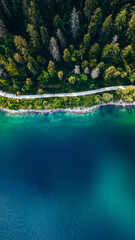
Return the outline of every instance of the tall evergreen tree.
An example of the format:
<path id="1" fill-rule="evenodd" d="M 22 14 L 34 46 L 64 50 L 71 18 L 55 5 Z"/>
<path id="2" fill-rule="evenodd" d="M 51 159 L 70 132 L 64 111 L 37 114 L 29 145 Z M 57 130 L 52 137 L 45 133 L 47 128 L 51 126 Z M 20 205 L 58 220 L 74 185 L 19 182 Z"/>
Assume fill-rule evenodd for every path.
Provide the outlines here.
<path id="1" fill-rule="evenodd" d="M 12 17 L 9 6 L 7 2 L 7 0 L 1 0 L 1 4 L 3 9 L 8 17 L 11 18 L 12 18 Z"/>
<path id="2" fill-rule="evenodd" d="M 7 33 L 6 27 L 2 19 L 0 19 L 0 38 L 6 38 L 7 34 Z"/>
<path id="3" fill-rule="evenodd" d="M 57 43 L 56 39 L 53 37 L 52 37 L 50 41 L 50 52 L 54 60 L 59 61 L 60 61 L 60 55 Z"/>
<path id="4" fill-rule="evenodd" d="M 56 29 L 61 29 L 62 31 L 63 27 L 63 23 L 59 15 L 57 14 L 54 18 L 53 23 L 54 31 L 58 30 Z"/>
<path id="5" fill-rule="evenodd" d="M 89 22 L 92 15 L 94 11 L 98 6 L 98 0 L 86 0 L 85 3 L 84 11 L 85 15 L 88 20 L 88 22 Z"/>
<path id="6" fill-rule="evenodd" d="M 62 47 L 65 47 L 66 46 L 66 42 L 65 38 L 60 29 L 57 29 L 57 30 L 56 34 L 59 40 Z"/>
<path id="7" fill-rule="evenodd" d="M 28 24 L 27 27 L 27 31 L 29 34 L 31 38 L 33 45 L 36 49 L 39 49 L 40 47 L 40 43 L 38 34 L 34 28 L 35 27 L 31 24 Z"/>
<path id="8" fill-rule="evenodd" d="M 100 32 L 99 39 L 100 43 L 104 45 L 106 44 L 109 39 L 110 35 L 111 35 L 113 23 L 112 20 L 112 15 L 109 15 L 104 21 Z"/>
<path id="9" fill-rule="evenodd" d="M 101 8 L 97 8 L 94 12 L 94 13 L 91 18 L 90 25 L 89 23 L 88 31 L 90 34 L 91 38 L 95 37 L 98 31 L 99 31 L 102 24 L 102 12 Z"/>
<path id="10" fill-rule="evenodd" d="M 71 29 L 72 35 L 75 41 L 76 39 L 77 41 L 77 38 L 79 34 L 80 23 L 79 22 L 79 17 L 76 9 L 74 6 L 71 16 L 71 21 L 70 19 L 71 25 Z"/>
<path id="11" fill-rule="evenodd" d="M 40 32 L 42 43 L 46 48 L 48 48 L 49 42 L 49 37 L 47 29 L 45 26 L 41 26 L 40 31 Z"/>
<path id="12" fill-rule="evenodd" d="M 65 0 L 67 1 L 60 0 L 56 0 L 56 2 L 58 7 L 58 11 L 61 15 L 62 14 L 70 9 L 71 9 L 72 5 L 71 4 L 72 0 Z"/>
<path id="13" fill-rule="evenodd" d="M 38 30 L 42 23 L 42 21 L 39 10 L 38 9 L 37 5 L 35 0 L 31 0 L 29 10 L 29 19 L 31 23 L 34 27 L 37 31 Z"/>

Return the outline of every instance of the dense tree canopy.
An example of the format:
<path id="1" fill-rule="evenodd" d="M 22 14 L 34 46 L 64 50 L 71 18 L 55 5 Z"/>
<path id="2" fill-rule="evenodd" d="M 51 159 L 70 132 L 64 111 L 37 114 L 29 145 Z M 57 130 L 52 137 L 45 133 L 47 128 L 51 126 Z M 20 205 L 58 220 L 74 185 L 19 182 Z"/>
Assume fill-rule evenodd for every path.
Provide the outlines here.
<path id="1" fill-rule="evenodd" d="M 134 0 L 123 0 L 119 1 L 115 0 L 65 0 L 7 0 L 0 0 L 0 70 L 0 89 L 20 94 L 49 92 L 67 92 L 78 91 L 120 84 L 132 84 L 135 80 L 135 9 Z M 109 98 L 106 94 L 104 97 Z"/>

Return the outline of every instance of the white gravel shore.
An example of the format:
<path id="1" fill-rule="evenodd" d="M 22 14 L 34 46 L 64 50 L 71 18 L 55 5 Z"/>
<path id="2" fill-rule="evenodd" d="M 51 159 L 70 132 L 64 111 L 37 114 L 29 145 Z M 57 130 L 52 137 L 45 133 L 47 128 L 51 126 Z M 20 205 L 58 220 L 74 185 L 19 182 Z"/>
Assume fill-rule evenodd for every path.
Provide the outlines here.
<path id="1" fill-rule="evenodd" d="M 130 107 L 135 107 L 135 102 L 130 103 L 126 103 L 121 101 L 116 101 L 118 102 L 101 103 L 100 105 L 96 105 L 91 107 L 79 107 L 71 109 L 72 108 L 60 109 L 61 108 L 46 110 L 45 109 L 39 110 L 34 109 L 32 110 L 26 110 L 22 109 L 16 110 L 11 110 L 3 108 L 0 107 L 0 111 L 1 111 L 7 114 L 7 115 L 11 115 L 15 116 L 20 115 L 35 114 L 33 113 L 41 114 L 45 114 L 60 113 L 64 113 L 78 115 L 85 114 L 96 111 L 98 109 L 101 107 L 108 106 L 113 106 L 125 108 Z"/>

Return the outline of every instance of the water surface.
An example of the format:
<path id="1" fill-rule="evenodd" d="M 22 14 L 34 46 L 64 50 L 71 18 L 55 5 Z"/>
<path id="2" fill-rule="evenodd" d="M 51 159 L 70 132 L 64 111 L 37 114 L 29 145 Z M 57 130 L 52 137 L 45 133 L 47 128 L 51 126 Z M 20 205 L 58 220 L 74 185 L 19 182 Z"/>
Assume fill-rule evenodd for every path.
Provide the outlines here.
<path id="1" fill-rule="evenodd" d="M 122 110 L 112 107 L 105 107 L 93 113 L 80 116 L 69 115 L 60 113 L 49 115 L 41 115 L 19 116 L 13 117 L 0 114 L 0 240 L 109 240 L 135 240 L 135 140 L 135 109 L 126 110 Z"/>

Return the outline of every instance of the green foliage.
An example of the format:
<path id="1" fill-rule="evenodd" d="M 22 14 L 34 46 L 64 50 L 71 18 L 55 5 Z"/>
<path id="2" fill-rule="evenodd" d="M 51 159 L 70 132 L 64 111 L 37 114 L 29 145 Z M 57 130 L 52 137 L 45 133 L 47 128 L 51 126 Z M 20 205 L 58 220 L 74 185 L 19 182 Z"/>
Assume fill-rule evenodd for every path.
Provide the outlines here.
<path id="1" fill-rule="evenodd" d="M 111 34 L 113 25 L 112 16 L 113 15 L 109 15 L 104 21 L 102 27 L 100 31 L 99 39 L 101 44 L 105 45 L 109 40 L 109 38 Z"/>
<path id="2" fill-rule="evenodd" d="M 88 19 L 89 21 L 91 16 L 92 15 L 94 10 L 98 7 L 98 1 L 96 0 L 86 0 L 85 3 L 84 11 L 85 15 Z"/>
<path id="3" fill-rule="evenodd" d="M 108 65 L 113 64 L 117 64 L 119 62 L 120 50 L 119 45 L 117 42 L 116 44 L 110 43 L 112 44 L 107 44 L 103 49 L 102 58 Z"/>
<path id="4" fill-rule="evenodd" d="M 104 93 L 102 98 L 103 100 L 103 102 L 107 103 L 113 101 L 113 94 L 105 93 Z"/>
<path id="5" fill-rule="evenodd" d="M 70 61 L 71 57 L 70 53 L 67 48 L 66 48 L 63 53 L 63 57 L 64 61 L 68 63 Z"/>
<path id="6" fill-rule="evenodd" d="M 47 92 L 81 91 L 90 89 L 119 84 L 126 85 L 134 83 L 135 49 L 135 8 L 133 1 L 125 0 L 120 1 L 114 0 L 93 0 L 75 1 L 69 0 L 65 1 L 61 0 L 22 0 L 2 0 L 1 5 L 2 8 L 0 22 L 0 67 L 4 73 L 2 76 L 2 82 L 0 85 L 1 90 L 25 93 L 34 93 L 41 89 Z M 93 80 L 91 76 L 93 69 L 99 69 L 99 74 L 98 78 Z M 74 75 L 74 70 L 75 66 L 79 66 L 80 70 L 79 74 Z M 75 77 L 75 84 L 69 84 L 69 77 Z M 31 79 L 32 85 L 26 84 L 26 79 Z M 101 99 L 96 98 L 95 102 L 100 102 Z M 2 3 L 6 3 L 5 7 Z M 46 71 L 46 76 L 43 75 Z"/>
<path id="7" fill-rule="evenodd" d="M 135 12 L 133 12 L 131 19 L 130 19 L 127 31 L 127 35 L 130 40 L 133 41 L 133 45 L 135 41 Z"/>
<path id="8" fill-rule="evenodd" d="M 88 33 L 84 35 L 84 37 L 83 41 L 85 49 L 88 49 L 90 45 L 90 33 Z"/>
<path id="9" fill-rule="evenodd" d="M 105 85 L 108 86 L 109 86 L 111 82 L 112 84 L 113 85 L 115 81 L 115 76 L 116 68 L 113 66 L 112 66 L 107 69 L 105 71 L 104 77 Z"/>
<path id="10" fill-rule="evenodd" d="M 123 101 L 128 102 L 126 103 L 135 101 L 135 87 L 133 86 L 128 86 L 127 88 L 123 90 L 121 89 L 117 90 L 116 93 L 119 99 L 121 99 Z"/>
<path id="11" fill-rule="evenodd" d="M 53 61 L 49 61 L 48 68 L 48 72 L 51 78 L 55 78 L 56 76 L 55 63 Z"/>
<path id="12" fill-rule="evenodd" d="M 122 58 L 128 62 L 128 63 L 132 63 L 134 59 L 132 46 L 130 45 L 126 46 L 122 51 Z"/>
<path id="13" fill-rule="evenodd" d="M 45 71 L 44 71 L 38 76 L 37 80 L 39 81 L 41 87 L 45 87 L 50 81 L 50 77 L 49 73 L 48 73 Z"/>
<path id="14" fill-rule="evenodd" d="M 76 77 L 75 76 L 71 76 L 71 78 L 70 76 L 68 80 L 70 84 L 75 84 L 76 82 Z"/>
<path id="15" fill-rule="evenodd" d="M 58 77 L 61 82 L 63 78 L 63 71 L 59 71 L 58 73 Z"/>
<path id="16" fill-rule="evenodd" d="M 28 68 L 33 75 L 37 75 L 38 71 L 38 65 L 34 59 L 33 57 L 29 56 L 28 61 L 28 65 L 27 63 Z"/>
<path id="17" fill-rule="evenodd" d="M 40 13 L 39 11 L 35 0 L 31 0 L 30 4 L 29 13 L 29 19 L 31 23 L 34 27 L 37 31 L 38 30 L 40 26 L 42 23 L 42 22 L 41 18 Z"/>
<path id="18" fill-rule="evenodd" d="M 36 31 L 34 28 L 35 27 L 31 24 L 28 24 L 27 27 L 27 32 L 29 33 L 32 43 L 35 49 L 36 47 L 38 49 L 40 46 L 40 44 L 37 32 Z"/>
<path id="19" fill-rule="evenodd" d="M 40 31 L 42 43 L 46 48 L 48 48 L 49 42 L 49 37 L 47 29 L 45 26 L 41 26 Z"/>
<path id="20" fill-rule="evenodd" d="M 59 15 L 58 14 L 54 17 L 53 24 L 54 30 L 61 29 L 63 29 L 63 24 L 61 19 Z"/>
<path id="21" fill-rule="evenodd" d="M 119 13 L 117 14 L 114 24 L 115 29 L 118 34 L 122 34 L 120 33 L 126 28 L 127 22 L 127 12 L 125 8 L 124 10 L 123 10 Z"/>
<path id="22" fill-rule="evenodd" d="M 92 15 L 88 29 L 89 32 L 91 37 L 97 36 L 96 35 L 101 26 L 102 22 L 102 10 L 99 8 L 97 8 L 94 12 L 94 14 Z"/>
<path id="23" fill-rule="evenodd" d="M 89 54 L 89 58 L 90 60 L 94 59 L 98 59 L 99 58 L 100 48 L 99 44 L 97 43 L 95 43 L 91 46 Z"/>

